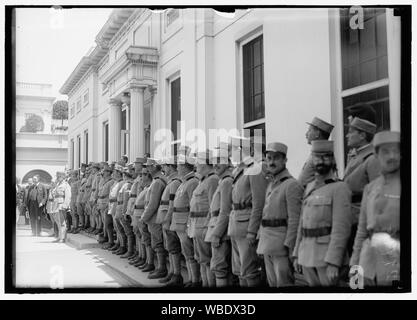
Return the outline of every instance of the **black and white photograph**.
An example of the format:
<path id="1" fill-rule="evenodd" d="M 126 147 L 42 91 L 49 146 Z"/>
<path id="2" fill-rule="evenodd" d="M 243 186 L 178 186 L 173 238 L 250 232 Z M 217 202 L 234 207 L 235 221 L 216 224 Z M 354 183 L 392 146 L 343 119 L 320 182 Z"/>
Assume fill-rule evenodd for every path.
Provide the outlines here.
<path id="1" fill-rule="evenodd" d="M 186 294 L 191 293 L 286 293 L 344 293 L 410 293 L 411 285 L 411 5 L 365 5 L 323 6 L 191 6 L 101 5 L 6 6 L 6 80 L 6 104 L 5 169 L 10 179 L 5 201 L 14 203 L 6 211 L 6 274 L 12 293 L 109 292 Z"/>

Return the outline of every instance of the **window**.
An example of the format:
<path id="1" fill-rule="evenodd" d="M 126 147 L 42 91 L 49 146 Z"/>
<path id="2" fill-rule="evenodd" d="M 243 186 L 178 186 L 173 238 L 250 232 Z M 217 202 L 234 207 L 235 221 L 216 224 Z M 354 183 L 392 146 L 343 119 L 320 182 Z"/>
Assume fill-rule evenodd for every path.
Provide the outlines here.
<path id="1" fill-rule="evenodd" d="M 80 98 L 77 102 L 77 113 L 81 111 L 81 100 Z"/>
<path id="2" fill-rule="evenodd" d="M 75 105 L 74 102 L 71 106 L 70 113 L 71 118 L 73 118 L 75 114 Z"/>
<path id="3" fill-rule="evenodd" d="M 124 107 L 122 110 L 121 137 L 121 154 L 124 155 L 128 155 L 129 158 L 129 111 L 128 107 Z"/>
<path id="4" fill-rule="evenodd" d="M 84 93 L 83 98 L 83 104 L 84 106 L 88 105 L 89 101 L 89 92 L 88 90 Z"/>
<path id="5" fill-rule="evenodd" d="M 341 52 L 342 64 L 342 85 L 343 119 L 346 124 L 350 115 L 354 116 L 359 114 L 363 117 L 377 125 L 377 131 L 390 129 L 388 65 L 387 46 L 387 34 L 385 9 L 373 8 L 364 8 L 364 29 L 351 29 L 349 22 L 351 16 L 348 9 L 340 9 Z M 368 111 L 364 109 L 358 110 L 357 105 L 365 103 L 370 107 Z M 345 162 L 348 150 L 345 139 Z M 344 133 L 346 136 L 348 128 L 344 127 Z"/>
<path id="6" fill-rule="evenodd" d="M 84 133 L 84 147 L 85 145 L 84 155 L 85 163 L 88 163 L 88 130 L 85 130 Z"/>
<path id="7" fill-rule="evenodd" d="M 242 46 L 243 56 L 243 89 L 244 111 L 244 123 L 255 121 L 264 118 L 265 114 L 264 97 L 263 61 L 263 36 L 261 35 Z"/>
<path id="8" fill-rule="evenodd" d="M 103 154 L 104 161 L 108 161 L 109 159 L 109 125 L 108 121 L 107 121 L 103 123 L 103 139 L 104 143 Z"/>
<path id="9" fill-rule="evenodd" d="M 70 159 L 70 163 L 71 169 L 74 169 L 74 150 L 75 152 L 74 147 L 74 139 L 71 139 Z"/>
<path id="10" fill-rule="evenodd" d="M 77 137 L 78 153 L 77 158 L 78 162 L 77 160 L 77 166 L 80 167 L 81 165 L 81 137 L 79 134 Z"/>
<path id="11" fill-rule="evenodd" d="M 174 140 L 178 139 L 178 131 L 177 124 L 178 126 L 178 121 L 181 121 L 181 87 L 180 78 L 177 78 L 170 83 L 171 108 L 171 128 L 173 135 Z"/>
<path id="12" fill-rule="evenodd" d="M 168 11 L 166 17 L 166 25 L 167 27 L 171 25 L 175 20 L 179 18 L 179 9 L 172 9 Z"/>

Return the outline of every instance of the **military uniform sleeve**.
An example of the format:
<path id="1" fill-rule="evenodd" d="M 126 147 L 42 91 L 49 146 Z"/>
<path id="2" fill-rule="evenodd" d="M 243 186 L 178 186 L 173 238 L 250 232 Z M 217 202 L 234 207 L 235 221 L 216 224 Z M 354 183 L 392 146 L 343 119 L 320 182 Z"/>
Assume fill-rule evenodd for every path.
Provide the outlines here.
<path id="1" fill-rule="evenodd" d="M 229 216 L 232 208 L 232 179 L 227 179 L 222 181 L 220 187 L 220 210 L 217 222 L 212 234 L 218 238 L 222 238 L 226 232 L 228 227 Z"/>
<path id="2" fill-rule="evenodd" d="M 267 181 L 263 173 L 255 175 L 249 175 L 250 186 L 252 195 L 252 209 L 251 213 L 247 232 L 251 233 L 256 235 L 258 231 L 262 217 L 263 209 L 265 201 L 265 197 L 267 184 Z"/>
<path id="3" fill-rule="evenodd" d="M 169 204 L 167 213 L 165 216 L 164 223 L 172 220 L 173 211 L 174 207 L 174 200 L 176 192 L 178 189 L 181 183 L 180 181 L 175 180 L 175 181 L 171 183 L 169 193 Z"/>
<path id="4" fill-rule="evenodd" d="M 381 169 L 379 160 L 373 155 L 366 160 L 366 172 L 368 179 L 369 183 L 370 182 L 377 178 L 381 173 Z"/>
<path id="5" fill-rule="evenodd" d="M 142 217 L 143 221 L 148 222 L 157 211 L 158 209 L 162 193 L 165 187 L 162 181 L 157 181 L 151 185 L 151 189 L 149 189 L 150 195 L 150 197 L 149 202 L 144 211 Z"/>
<path id="6" fill-rule="evenodd" d="M 188 199 L 191 200 L 193 193 L 195 189 L 198 185 L 198 180 L 196 179 L 192 179 L 190 183 L 188 185 L 186 189 L 187 195 L 188 195 Z"/>
<path id="7" fill-rule="evenodd" d="M 63 207 L 64 209 L 68 209 L 70 205 L 71 199 L 71 189 L 68 183 L 67 182 L 65 187 L 64 194 L 64 199 Z"/>
<path id="8" fill-rule="evenodd" d="M 217 178 L 212 178 L 208 183 L 208 203 L 210 204 L 213 198 L 213 196 L 217 188 L 219 181 L 220 180 L 216 177 Z"/>
<path id="9" fill-rule="evenodd" d="M 302 200 L 303 192 L 303 188 L 300 183 L 295 180 L 289 183 L 288 188 L 286 188 L 286 195 L 285 193 L 287 207 L 288 221 L 287 231 L 285 240 L 284 245 L 289 248 L 290 255 L 294 249 L 297 236 L 297 232 L 300 219 L 301 204 Z"/>
<path id="10" fill-rule="evenodd" d="M 128 202 L 130 197 L 130 190 L 132 186 L 132 183 L 130 182 L 128 182 L 123 193 L 123 214 L 126 214 Z"/>
<path id="11" fill-rule="evenodd" d="M 360 211 L 358 227 L 355 237 L 352 256 L 350 260 L 350 266 L 357 265 L 359 264 L 359 260 L 360 254 L 364 240 L 368 237 L 367 226 L 367 210 L 366 205 L 367 199 L 369 192 L 369 184 L 365 186 L 363 194 Z"/>
<path id="12" fill-rule="evenodd" d="M 351 231 L 352 218 L 351 211 L 351 192 L 346 183 L 342 182 L 336 186 L 333 194 L 332 207 L 332 226 L 329 246 L 324 261 L 328 263 L 339 267 L 342 266 L 344 256 L 347 244 Z"/>

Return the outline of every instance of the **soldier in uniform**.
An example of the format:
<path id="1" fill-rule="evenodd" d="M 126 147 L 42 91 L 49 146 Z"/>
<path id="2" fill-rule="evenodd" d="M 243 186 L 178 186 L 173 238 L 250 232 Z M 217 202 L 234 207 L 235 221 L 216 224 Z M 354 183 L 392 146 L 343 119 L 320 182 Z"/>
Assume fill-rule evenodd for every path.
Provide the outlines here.
<path id="1" fill-rule="evenodd" d="M 196 259 L 200 266 L 200 273 L 203 287 L 215 287 L 216 283 L 215 276 L 210 267 L 211 255 L 212 257 L 210 242 L 205 242 L 205 236 L 207 231 L 208 221 L 208 217 L 210 209 L 210 205 L 219 182 L 219 178 L 213 170 L 213 166 L 210 162 L 211 158 L 211 154 L 208 150 L 205 152 L 201 152 L 197 153 L 196 172 L 198 175 L 200 180 L 192 195 L 190 203 L 190 211 L 189 220 L 188 235 L 193 241 L 195 255 Z"/>
<path id="2" fill-rule="evenodd" d="M 169 230 L 171 225 L 173 208 L 173 203 L 175 198 L 175 194 L 182 181 L 178 177 L 176 161 L 176 156 L 168 157 L 163 161 L 162 168 L 167 181 L 167 185 L 161 197 L 160 205 L 157 214 L 156 223 L 162 226 L 164 245 L 165 250 L 168 252 L 170 269 L 166 277 L 159 280 L 160 283 L 170 283 L 170 286 L 178 285 L 178 286 L 183 284 L 183 280 L 181 274 L 181 267 L 180 263 L 181 255 L 181 248 L 180 241 L 175 231 Z"/>
<path id="3" fill-rule="evenodd" d="M 373 145 L 375 149 L 375 157 L 380 163 L 381 175 L 366 186 L 363 194 L 358 229 L 355 239 L 353 254 L 350 261 L 350 267 L 359 265 L 363 268 L 364 284 L 368 286 L 391 286 L 395 280 L 400 281 L 400 203 L 401 191 L 400 168 L 400 132 L 384 131 L 376 134 L 373 140 Z"/>
<path id="4" fill-rule="evenodd" d="M 190 148 L 185 146 L 181 146 L 178 151 L 177 158 L 177 164 L 178 174 L 182 181 L 175 194 L 173 206 L 172 220 L 171 223 L 170 230 L 176 232 L 181 244 L 181 251 L 185 258 L 188 275 L 188 282 L 183 285 L 186 287 L 196 287 L 200 286 L 200 268 L 194 256 L 194 247 L 192 239 L 187 235 L 187 223 L 190 211 L 190 202 L 193 192 L 198 184 L 198 179 L 195 177 L 194 168 L 195 159 L 190 156 Z"/>
<path id="5" fill-rule="evenodd" d="M 287 147 L 284 143 L 274 142 L 269 144 L 266 150 L 268 171 L 272 176 L 267 188 L 266 197 L 259 234 L 259 241 L 257 251 L 258 254 L 263 255 L 265 266 L 268 285 L 271 287 L 279 287 L 294 285 L 294 278 L 291 257 L 294 249 L 297 233 L 300 215 L 302 198 L 304 189 L 300 183 L 291 175 L 286 167 L 287 157 Z"/>
<path id="6" fill-rule="evenodd" d="M 99 210 L 98 209 L 98 196 L 101 186 L 102 188 L 103 174 L 103 169 L 106 163 L 107 162 L 102 162 L 96 165 L 100 166 L 99 167 L 99 170 L 96 175 L 96 177 L 93 183 L 92 194 L 91 192 L 90 201 L 93 203 L 94 209 L 92 212 L 93 214 L 92 216 L 94 220 L 95 229 L 92 233 L 95 235 L 104 235 L 103 232 L 103 227 Z"/>
<path id="7" fill-rule="evenodd" d="M 98 190 L 97 209 L 103 228 L 103 235 L 99 236 L 98 242 L 103 244 L 103 249 L 113 244 L 109 240 L 108 233 L 106 227 L 106 217 L 108 216 L 109 204 L 109 197 L 111 188 L 113 185 L 114 181 L 111 176 L 112 174 L 112 169 L 107 163 L 103 165 L 102 179 L 100 180 Z"/>
<path id="8" fill-rule="evenodd" d="M 229 218 L 228 233 L 231 239 L 232 247 L 232 271 L 239 279 L 239 283 L 241 287 L 255 287 L 261 284 L 260 262 L 256 252 L 257 234 L 260 226 L 265 199 L 265 194 L 267 185 L 266 174 L 266 169 L 263 163 L 254 160 L 251 149 L 254 150 L 254 146 L 249 147 L 245 145 L 248 139 L 243 137 L 236 137 L 231 140 L 233 148 L 239 147 L 241 150 L 241 161 L 234 175 L 232 194 L 232 211 Z"/>
<path id="9" fill-rule="evenodd" d="M 52 242 L 59 242 L 63 243 L 66 239 L 66 232 L 67 228 L 66 224 L 65 215 L 70 205 L 71 199 L 71 188 L 68 183 L 64 180 L 65 176 L 65 172 L 58 171 L 56 174 L 56 182 L 55 186 L 51 191 L 51 196 L 53 199 L 53 204 L 51 210 L 53 214 L 55 223 L 57 224 L 59 230 L 59 234 L 58 239 Z"/>
<path id="10" fill-rule="evenodd" d="M 72 218 L 72 228 L 69 232 L 73 233 L 75 234 L 79 232 L 79 216 L 77 212 L 77 203 L 78 191 L 80 183 L 80 181 L 78 178 L 78 171 L 76 170 L 72 170 L 71 175 L 71 181 L 70 185 L 71 189 L 71 201 L 70 206 Z"/>
<path id="11" fill-rule="evenodd" d="M 138 227 L 136 235 L 137 243 L 139 243 L 140 253 L 140 258 L 134 265 L 142 270 L 151 271 L 155 269 L 154 262 L 154 252 L 151 247 L 151 236 L 147 224 L 143 222 L 142 217 L 147 199 L 150 186 L 152 182 L 152 177 L 147 168 L 146 169 L 146 162 L 142 167 L 141 191 L 138 195 L 135 202 L 134 213 L 134 219 Z"/>
<path id="12" fill-rule="evenodd" d="M 315 116 L 311 122 L 312 123 L 307 123 L 309 126 L 307 131 L 305 135 L 308 143 L 310 146 L 313 140 L 328 140 L 332 131 L 334 127 L 333 125 Z M 314 166 L 312 161 L 311 154 L 305 163 L 299 176 L 298 180 L 305 189 L 307 184 L 314 180 L 315 172 Z"/>
<path id="13" fill-rule="evenodd" d="M 114 182 L 110 189 L 109 198 L 109 208 L 107 214 L 105 218 L 105 227 L 107 231 L 108 242 L 109 243 L 102 247 L 109 250 L 113 252 L 117 251 L 119 248 L 119 243 L 116 241 L 114 241 L 114 237 L 115 219 L 117 204 L 117 199 L 120 188 L 124 185 L 123 174 L 123 167 L 116 163 L 113 170 L 112 177 Z"/>
<path id="14" fill-rule="evenodd" d="M 348 185 L 352 192 L 351 208 L 352 218 L 352 229 L 348 244 L 348 251 L 351 256 L 353 248 L 353 244 L 358 224 L 362 195 L 365 185 L 373 180 L 380 175 L 380 164 L 374 155 L 374 150 L 371 142 L 376 131 L 376 125 L 370 121 L 355 117 L 349 124 L 349 130 L 346 136 L 347 140 L 347 145 L 350 149 L 348 154 L 347 165 L 344 174 L 344 180 Z"/>
<path id="15" fill-rule="evenodd" d="M 321 140 L 312 141 L 312 158 L 316 172 L 315 180 L 308 184 L 304 193 L 302 209 L 294 253 L 294 267 L 298 272 L 302 272 L 309 286 L 332 286 L 337 285 L 342 271 L 342 267 L 348 266 L 347 243 L 350 234 L 351 224 L 350 204 L 351 192 L 348 186 L 345 182 L 335 179 L 335 171 L 336 165 L 333 152 L 333 141 Z"/>
<path id="16" fill-rule="evenodd" d="M 96 170 L 92 168 L 92 162 L 90 162 L 86 170 L 86 176 L 88 176 L 84 187 L 83 198 L 82 200 L 84 204 L 84 206 L 85 228 L 84 230 L 89 233 L 92 229 L 91 221 L 90 217 L 91 213 L 91 207 L 89 201 L 91 194 L 92 185 L 94 177 L 94 170 Z"/>
<path id="17" fill-rule="evenodd" d="M 163 245 L 163 233 L 161 224 L 156 224 L 156 219 L 158 210 L 162 195 L 167 183 L 161 171 L 161 165 L 154 159 L 147 158 L 147 168 L 153 179 L 149 190 L 145 207 L 141 220 L 148 225 L 148 228 L 151 235 L 151 244 L 152 250 L 157 254 L 158 267 L 153 272 L 148 275 L 148 279 L 155 279 L 164 278 L 167 274 L 166 257 L 167 253 Z M 143 271 L 147 269 L 142 269 Z"/>
<path id="18" fill-rule="evenodd" d="M 81 168 L 82 171 L 85 167 L 83 175 L 80 181 L 80 185 L 78 190 L 77 201 L 76 199 L 77 207 L 77 213 L 79 217 L 80 223 L 80 230 L 84 230 L 88 227 L 88 223 L 85 212 L 85 204 L 84 197 L 85 187 L 88 179 L 89 173 L 88 173 L 86 165 L 85 165 Z"/>
<path id="19" fill-rule="evenodd" d="M 213 164 L 215 174 L 219 177 L 218 185 L 211 200 L 208 227 L 207 232 L 205 237 L 205 241 L 211 243 L 211 255 L 210 268 L 215 275 L 216 287 L 225 287 L 231 285 L 230 281 L 231 269 L 231 247 L 230 238 L 227 234 L 227 230 L 230 214 L 232 207 L 232 185 L 233 179 L 231 165 L 229 158 L 228 145 L 221 145 L 216 149 L 212 153 L 211 163 Z"/>
<path id="20" fill-rule="evenodd" d="M 86 204 L 89 217 L 90 221 L 91 228 L 87 231 L 93 234 L 96 234 L 96 214 L 97 206 L 96 208 L 97 198 L 98 184 L 101 177 L 100 172 L 100 163 L 92 163 L 91 168 L 91 173 L 90 177 L 91 181 L 91 187 L 92 188 L 88 189 L 88 181 L 87 184 L 87 194 L 89 194 Z"/>

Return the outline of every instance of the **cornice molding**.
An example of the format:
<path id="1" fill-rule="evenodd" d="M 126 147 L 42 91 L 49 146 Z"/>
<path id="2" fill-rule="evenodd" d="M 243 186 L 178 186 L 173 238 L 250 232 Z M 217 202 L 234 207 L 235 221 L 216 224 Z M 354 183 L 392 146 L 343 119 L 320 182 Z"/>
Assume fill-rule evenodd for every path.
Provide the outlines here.
<path id="1" fill-rule="evenodd" d="M 132 27 L 139 18 L 146 10 L 147 9 L 139 8 L 133 12 L 127 20 L 116 33 L 109 42 L 108 47 L 110 49 L 116 45 L 120 39 L 124 37 L 124 35 L 132 29 Z"/>

